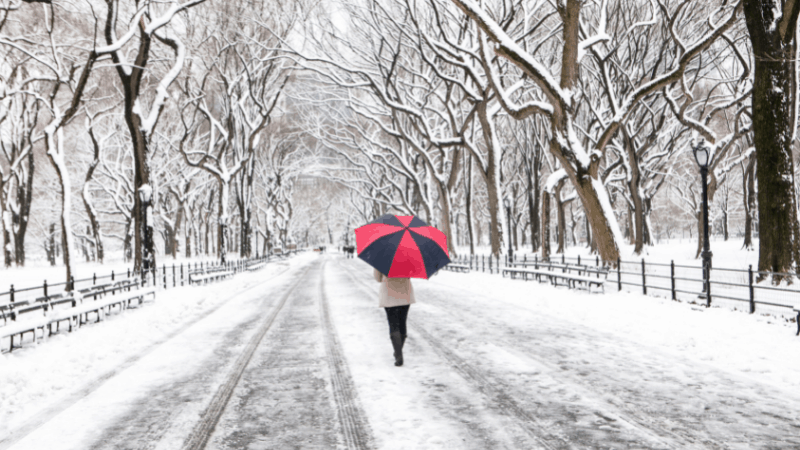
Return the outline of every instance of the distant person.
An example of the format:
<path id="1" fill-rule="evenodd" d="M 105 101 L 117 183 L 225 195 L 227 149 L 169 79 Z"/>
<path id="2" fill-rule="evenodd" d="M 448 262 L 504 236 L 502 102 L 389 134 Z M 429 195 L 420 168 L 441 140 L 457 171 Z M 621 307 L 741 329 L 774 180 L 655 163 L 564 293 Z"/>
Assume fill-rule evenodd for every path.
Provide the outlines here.
<path id="1" fill-rule="evenodd" d="M 381 284 L 379 291 L 379 306 L 385 309 L 389 325 L 390 335 L 390 339 L 394 350 L 395 366 L 403 366 L 403 358 L 402 349 L 407 336 L 407 330 L 406 323 L 409 310 L 411 304 L 415 303 L 414 291 L 410 278 L 388 278 L 376 269 L 374 269 L 374 279 Z"/>

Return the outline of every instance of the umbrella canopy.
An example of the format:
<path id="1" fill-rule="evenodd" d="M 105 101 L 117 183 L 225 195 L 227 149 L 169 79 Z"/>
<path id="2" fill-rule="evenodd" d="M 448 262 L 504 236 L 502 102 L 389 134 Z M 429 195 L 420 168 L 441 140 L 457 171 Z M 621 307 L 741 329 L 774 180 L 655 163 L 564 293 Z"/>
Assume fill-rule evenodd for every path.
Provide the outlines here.
<path id="1" fill-rule="evenodd" d="M 387 214 L 355 230 L 358 256 L 389 278 L 428 278 L 441 268 L 450 262 L 447 246 L 446 236 L 439 230 L 430 226 L 415 216 L 396 216 Z"/>

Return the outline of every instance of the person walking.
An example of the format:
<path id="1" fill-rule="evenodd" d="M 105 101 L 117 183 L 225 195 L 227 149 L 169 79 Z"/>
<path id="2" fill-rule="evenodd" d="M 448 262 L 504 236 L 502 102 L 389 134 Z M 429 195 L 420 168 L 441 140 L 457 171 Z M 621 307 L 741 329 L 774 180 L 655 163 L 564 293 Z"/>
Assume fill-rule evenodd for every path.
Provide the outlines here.
<path id="1" fill-rule="evenodd" d="M 407 330 L 406 323 L 409 310 L 411 304 L 415 303 L 414 291 L 410 278 L 390 278 L 384 275 L 375 268 L 374 273 L 375 280 L 381 284 L 379 291 L 379 306 L 385 309 L 386 314 L 389 326 L 390 338 L 394 350 L 395 366 L 403 366 L 403 346 L 407 336 Z"/>

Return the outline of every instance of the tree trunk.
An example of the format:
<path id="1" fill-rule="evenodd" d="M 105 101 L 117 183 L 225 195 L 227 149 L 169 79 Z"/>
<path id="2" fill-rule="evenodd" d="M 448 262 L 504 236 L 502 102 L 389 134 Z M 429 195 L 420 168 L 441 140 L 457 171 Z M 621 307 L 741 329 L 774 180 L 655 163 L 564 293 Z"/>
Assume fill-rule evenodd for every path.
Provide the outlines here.
<path id="1" fill-rule="evenodd" d="M 466 187 L 466 217 L 470 250 L 470 255 L 475 255 L 475 234 L 473 225 L 472 208 L 473 175 L 472 173 L 473 169 L 473 157 L 470 153 L 467 166 L 468 168 L 468 173 L 466 179 L 467 186 Z"/>
<path id="2" fill-rule="evenodd" d="M 643 198 L 643 208 L 642 217 L 643 221 L 642 225 L 643 241 L 643 245 L 654 245 L 653 240 L 652 229 L 650 221 L 650 215 L 652 211 L 652 198 Z"/>
<path id="3" fill-rule="evenodd" d="M 549 227 L 550 221 L 550 193 L 545 189 L 542 193 L 542 218 L 541 225 L 542 223 L 541 244 L 541 255 L 543 260 L 548 260 L 550 255 L 550 231 Z"/>
<path id="4" fill-rule="evenodd" d="M 797 49 L 795 38 L 797 30 L 797 17 L 800 7 L 796 2 L 780 2 L 761 0 L 744 0 L 744 12 L 754 54 L 754 79 L 752 99 L 755 155 L 757 159 L 759 247 L 759 271 L 790 272 L 797 261 L 796 207 L 792 145 L 796 124 L 795 100 L 797 95 L 796 71 Z M 773 282 L 778 284 L 783 277 L 774 275 Z"/>
<path id="5" fill-rule="evenodd" d="M 724 241 L 728 241 L 729 237 L 728 225 L 728 214 L 726 209 L 722 211 L 723 216 L 722 217 L 722 224 Z"/>
<path id="6" fill-rule="evenodd" d="M 217 255 L 221 262 L 225 264 L 227 255 L 228 221 L 229 183 L 225 180 L 219 179 L 219 188 L 220 194 L 218 198 L 218 214 Z"/>
<path id="7" fill-rule="evenodd" d="M 628 207 L 627 222 L 627 235 L 630 245 L 634 245 L 635 241 L 634 220 L 633 221 L 634 212 L 633 208 Z"/>
<path id="8" fill-rule="evenodd" d="M 164 226 L 163 236 L 164 240 L 164 255 L 174 255 L 175 247 L 175 241 L 176 237 L 175 235 L 173 226 L 165 221 Z"/>
<path id="9" fill-rule="evenodd" d="M 745 216 L 744 237 L 743 249 L 752 250 L 754 247 L 752 239 L 752 234 L 754 214 L 756 210 L 756 206 L 755 201 L 756 197 L 755 190 L 755 168 L 756 156 L 751 156 L 745 170 L 743 177 L 743 196 Z"/>
<path id="10" fill-rule="evenodd" d="M 556 204 L 557 220 L 557 245 L 558 245 L 556 253 L 559 254 L 565 252 L 565 243 L 566 225 L 564 205 L 561 194 L 563 186 L 563 180 L 556 184 L 554 195 Z"/>
<path id="11" fill-rule="evenodd" d="M 134 242 L 136 243 L 137 234 L 139 238 L 139 245 L 135 245 L 134 252 L 134 270 L 143 274 L 143 279 L 145 279 L 148 273 L 156 269 L 154 245 L 153 206 L 153 194 L 152 189 L 149 184 L 143 184 L 137 191 L 138 195 L 134 196 L 139 201 L 135 203 L 134 212 L 136 211 L 136 205 L 138 202 L 139 208 L 139 214 L 134 213 Z M 138 258 L 139 264 L 136 263 Z M 138 217 L 138 224 L 136 221 Z"/>
<path id="12" fill-rule="evenodd" d="M 62 206 L 60 219 L 63 251 L 63 260 L 66 271 L 66 280 L 65 291 L 71 291 L 75 288 L 72 282 L 72 258 L 74 254 L 74 245 L 72 233 L 72 224 L 70 215 L 72 207 L 72 198 L 71 185 L 69 176 L 64 159 L 63 138 L 63 127 L 56 130 L 49 129 L 45 133 L 47 150 L 47 154 L 55 170 L 61 191 Z"/>
<path id="13" fill-rule="evenodd" d="M 184 224 L 186 230 L 185 233 L 185 255 L 186 259 L 191 258 L 192 254 L 192 245 L 191 245 L 193 233 L 192 231 L 192 227 L 190 227 L 189 219 L 187 216 L 186 221 L 188 222 Z"/>
<path id="14" fill-rule="evenodd" d="M 497 139 L 494 124 L 487 111 L 489 106 L 486 101 L 477 106 L 478 115 L 487 150 L 487 167 L 481 173 L 487 186 L 488 208 L 490 216 L 490 237 L 492 256 L 497 258 L 503 252 L 505 216 L 501 203 L 500 196 L 501 195 L 499 166 L 500 154 L 500 145 Z"/>
<path id="15" fill-rule="evenodd" d="M 88 238 L 81 238 L 81 249 L 84 256 L 85 262 L 90 262 L 92 259 L 92 257 Z M 89 236 L 91 235 L 91 230 L 89 226 L 87 226 L 86 231 L 86 235 Z"/>
<path id="16" fill-rule="evenodd" d="M 89 129 L 89 135 L 93 145 L 93 158 L 86 175 L 82 192 L 84 207 L 90 222 L 90 235 L 93 240 L 97 259 L 101 264 L 104 259 L 104 251 L 102 241 L 100 234 L 100 225 L 93 204 L 90 189 L 90 182 L 97 166 L 100 160 L 100 147 L 91 128 Z"/>
<path id="17" fill-rule="evenodd" d="M 4 189 L 2 179 L 0 179 L 0 228 L 2 229 L 3 239 L 2 246 L 4 258 L 4 266 L 7 268 L 11 267 L 12 262 L 11 245 L 11 234 L 9 230 L 12 226 L 11 211 L 6 211 L 5 198 L 2 194 L 2 190 Z"/>
<path id="18" fill-rule="evenodd" d="M 540 175 L 538 165 L 538 163 L 534 162 L 531 172 L 534 172 L 528 174 L 528 201 L 529 219 L 531 226 L 531 242 L 532 252 L 536 252 L 539 247 L 540 243 L 539 235 L 540 231 L 539 212 L 540 186 Z"/>
<path id="19" fill-rule="evenodd" d="M 436 183 L 439 187 L 441 212 L 442 230 L 446 237 L 450 259 L 457 257 L 456 241 L 453 238 L 453 234 L 451 224 L 451 201 L 448 189 L 445 183 Z"/>
<path id="20" fill-rule="evenodd" d="M 19 268 L 24 266 L 26 257 L 24 243 L 30 216 L 30 211 L 32 202 L 33 182 L 35 165 L 34 162 L 34 152 L 30 151 L 27 157 L 28 168 L 24 185 L 19 185 L 17 189 L 17 197 L 19 205 L 19 210 L 16 228 L 13 234 L 15 253 L 15 262 Z"/>
<path id="21" fill-rule="evenodd" d="M 48 260 L 51 266 L 56 266 L 56 254 L 55 233 L 56 235 L 55 227 L 55 223 L 50 223 L 49 234 L 47 240 L 46 251 Z"/>
<path id="22" fill-rule="evenodd" d="M 131 217 L 127 222 L 125 229 L 125 238 L 123 243 L 123 247 L 124 259 L 127 263 L 133 259 L 132 238 L 132 230 L 133 220 Z"/>

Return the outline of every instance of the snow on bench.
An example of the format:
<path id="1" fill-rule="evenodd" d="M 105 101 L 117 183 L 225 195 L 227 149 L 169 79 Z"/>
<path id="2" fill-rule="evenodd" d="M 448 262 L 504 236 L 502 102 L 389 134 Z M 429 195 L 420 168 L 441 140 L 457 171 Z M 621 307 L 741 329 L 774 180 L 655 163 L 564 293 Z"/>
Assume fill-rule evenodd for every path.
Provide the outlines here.
<path id="1" fill-rule="evenodd" d="M 205 283 L 211 280 L 215 280 L 221 278 L 225 278 L 234 275 L 234 271 L 227 270 L 221 269 L 223 270 L 198 271 L 189 273 L 189 283 Z"/>
<path id="2" fill-rule="evenodd" d="M 256 271 L 261 269 L 265 267 L 266 265 L 265 261 L 260 263 L 250 265 L 245 269 L 248 271 Z"/>
<path id="3" fill-rule="evenodd" d="M 521 275 L 524 280 L 528 280 L 529 275 L 535 277 L 538 282 L 545 278 L 557 287 L 559 280 L 564 281 L 569 288 L 576 288 L 578 283 L 585 284 L 590 292 L 593 285 L 603 289 L 606 281 L 608 270 L 601 268 L 591 268 L 584 266 L 551 265 L 550 267 L 560 266 L 561 272 L 553 270 L 506 268 L 502 270 L 502 276 L 508 274 L 511 279 Z M 583 275 L 583 273 L 591 274 L 595 274 L 595 277 Z M 577 272 L 577 274 L 571 273 L 572 272 Z"/>
<path id="4" fill-rule="evenodd" d="M 88 322 L 88 315 L 96 312 L 98 323 L 116 305 L 120 311 L 129 307 L 133 301 L 138 300 L 138 305 L 142 304 L 147 296 L 155 297 L 155 287 L 145 288 L 124 292 L 125 287 L 130 288 L 130 282 L 128 286 L 117 285 L 112 287 L 120 290 L 120 294 L 97 298 L 100 289 L 85 289 L 89 295 L 83 295 L 80 291 L 74 292 L 67 296 L 58 296 L 52 301 L 31 303 L 27 301 L 2 306 L 11 313 L 3 315 L 5 326 L 0 327 L 0 338 L 10 338 L 9 351 L 14 351 L 14 337 L 19 335 L 21 342 L 25 333 L 32 333 L 35 343 L 37 330 L 41 329 L 43 338 L 45 334 L 44 329 L 48 329 L 48 336 L 53 334 L 52 325 L 56 325 L 57 332 L 61 321 L 69 321 L 69 332 L 76 326 L 80 326 Z M 55 307 L 67 303 L 71 303 L 71 307 L 58 309 Z"/>
<path id="5" fill-rule="evenodd" d="M 537 269 L 524 269 L 510 268 L 506 268 L 502 270 L 502 275 L 504 278 L 507 273 L 510 278 L 514 279 L 516 275 L 521 275 L 523 279 L 527 281 L 529 275 L 533 275 L 537 281 L 541 281 L 541 277 L 547 277 L 548 281 L 550 276 L 554 273 L 550 271 Z"/>
<path id="6" fill-rule="evenodd" d="M 470 272 L 470 267 L 466 265 L 458 264 L 453 264 L 451 263 L 444 266 L 444 269 L 451 271 L 457 272 L 468 273 Z"/>

